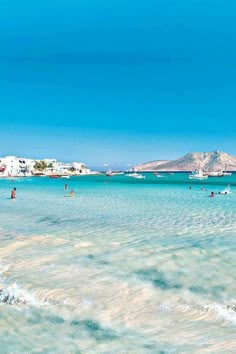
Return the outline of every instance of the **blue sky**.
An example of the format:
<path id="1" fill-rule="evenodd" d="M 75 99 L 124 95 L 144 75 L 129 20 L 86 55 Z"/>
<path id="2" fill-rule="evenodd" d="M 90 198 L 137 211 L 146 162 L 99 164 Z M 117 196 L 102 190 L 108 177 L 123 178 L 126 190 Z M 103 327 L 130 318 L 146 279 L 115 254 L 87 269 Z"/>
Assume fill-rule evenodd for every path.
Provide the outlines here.
<path id="1" fill-rule="evenodd" d="M 83 0 L 42 0 L 38 2 L 22 0 L 0 0 L 0 126 L 1 130 L 0 155 L 15 154 L 33 157 L 53 157 L 64 160 L 82 160 L 91 165 L 107 163 L 114 166 L 132 164 L 157 159 L 173 159 L 191 151 L 209 151 L 220 149 L 236 155 L 235 135 L 236 131 L 236 41 L 236 1 L 184 0 L 149 0 L 143 1 L 119 0 Z"/>

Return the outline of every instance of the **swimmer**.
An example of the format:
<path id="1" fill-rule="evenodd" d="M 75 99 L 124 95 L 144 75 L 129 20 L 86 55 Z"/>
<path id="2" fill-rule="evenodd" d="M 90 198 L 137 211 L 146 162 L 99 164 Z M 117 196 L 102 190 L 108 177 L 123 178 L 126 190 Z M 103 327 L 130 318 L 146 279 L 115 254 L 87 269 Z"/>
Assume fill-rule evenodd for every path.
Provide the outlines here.
<path id="1" fill-rule="evenodd" d="M 12 188 L 14 189 L 11 191 L 11 199 L 16 199 L 16 188 Z"/>
<path id="2" fill-rule="evenodd" d="M 189 186 L 189 190 L 193 189 L 192 188 L 192 186 Z"/>
<path id="3" fill-rule="evenodd" d="M 72 189 L 66 196 L 69 197 L 74 197 L 76 194 Z"/>
<path id="4" fill-rule="evenodd" d="M 215 197 L 214 191 L 213 193 L 212 191 L 209 197 Z"/>
<path id="5" fill-rule="evenodd" d="M 226 189 L 225 187 L 225 190 L 219 192 L 219 194 L 223 195 L 224 193 L 224 195 L 231 194 L 230 186 L 229 185 Z"/>
<path id="6" fill-rule="evenodd" d="M 64 186 L 65 191 L 66 190 L 68 189 L 68 185 L 66 183 Z"/>

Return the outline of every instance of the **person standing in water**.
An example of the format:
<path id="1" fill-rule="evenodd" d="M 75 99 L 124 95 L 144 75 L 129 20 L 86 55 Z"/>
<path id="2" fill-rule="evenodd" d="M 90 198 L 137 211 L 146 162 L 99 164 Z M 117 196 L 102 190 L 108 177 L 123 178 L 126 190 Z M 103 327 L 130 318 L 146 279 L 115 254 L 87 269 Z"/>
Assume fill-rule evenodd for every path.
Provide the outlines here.
<path id="1" fill-rule="evenodd" d="M 68 189 L 68 185 L 66 183 L 64 186 L 65 191 L 66 190 Z"/>
<path id="2" fill-rule="evenodd" d="M 11 191 L 11 199 L 16 199 L 16 188 L 12 188 L 14 189 Z"/>

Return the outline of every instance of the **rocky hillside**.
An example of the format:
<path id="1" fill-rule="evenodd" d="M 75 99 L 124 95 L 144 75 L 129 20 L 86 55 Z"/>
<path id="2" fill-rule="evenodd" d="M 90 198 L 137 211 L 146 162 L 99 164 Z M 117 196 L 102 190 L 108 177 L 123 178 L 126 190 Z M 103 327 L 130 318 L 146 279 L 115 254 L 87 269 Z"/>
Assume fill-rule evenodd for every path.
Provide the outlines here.
<path id="1" fill-rule="evenodd" d="M 138 171 L 154 171 L 158 169 L 159 167 L 160 166 L 166 164 L 170 162 L 169 160 L 157 160 L 159 161 L 154 161 L 142 164 L 135 167 L 135 170 Z"/>
<path id="2" fill-rule="evenodd" d="M 155 170 L 162 171 L 190 171 L 198 169 L 215 171 L 223 169 L 224 170 L 229 170 L 236 171 L 236 157 L 230 155 L 224 152 L 217 150 L 217 151 L 206 153 L 190 153 L 176 160 L 172 161 L 159 161 L 161 160 L 151 162 L 136 166 L 135 169 L 137 171 L 157 171 Z"/>

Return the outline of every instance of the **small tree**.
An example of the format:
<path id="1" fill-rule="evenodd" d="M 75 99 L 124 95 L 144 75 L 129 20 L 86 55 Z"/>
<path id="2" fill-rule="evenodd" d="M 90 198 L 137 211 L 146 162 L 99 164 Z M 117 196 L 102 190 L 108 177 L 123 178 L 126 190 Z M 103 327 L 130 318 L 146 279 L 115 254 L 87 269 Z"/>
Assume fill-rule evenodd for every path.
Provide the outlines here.
<path id="1" fill-rule="evenodd" d="M 35 171 L 36 170 L 43 171 L 47 168 L 47 163 L 44 161 L 37 161 L 34 166 Z"/>

